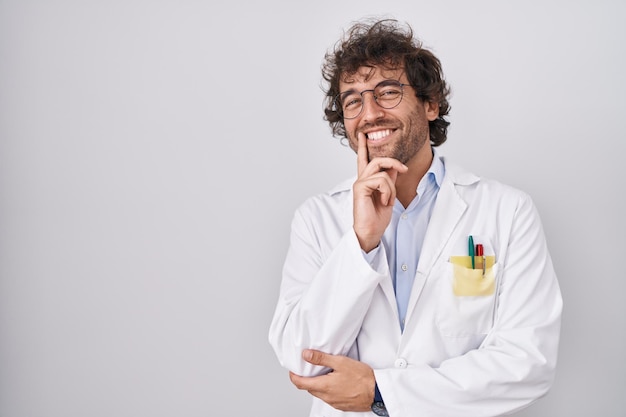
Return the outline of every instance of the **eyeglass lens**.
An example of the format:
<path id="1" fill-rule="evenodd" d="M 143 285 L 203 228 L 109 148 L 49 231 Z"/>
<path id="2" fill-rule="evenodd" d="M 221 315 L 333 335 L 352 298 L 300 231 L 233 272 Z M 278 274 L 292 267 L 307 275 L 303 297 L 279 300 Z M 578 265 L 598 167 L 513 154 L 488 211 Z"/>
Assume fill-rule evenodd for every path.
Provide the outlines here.
<path id="1" fill-rule="evenodd" d="M 376 85 L 374 89 L 364 90 L 360 92 L 350 90 L 338 95 L 336 104 L 343 114 L 343 117 L 348 119 L 357 117 L 361 112 L 363 108 L 363 94 L 371 91 L 376 102 L 381 108 L 390 109 L 395 107 L 401 102 L 403 95 L 403 84 L 394 80 L 386 80 Z"/>

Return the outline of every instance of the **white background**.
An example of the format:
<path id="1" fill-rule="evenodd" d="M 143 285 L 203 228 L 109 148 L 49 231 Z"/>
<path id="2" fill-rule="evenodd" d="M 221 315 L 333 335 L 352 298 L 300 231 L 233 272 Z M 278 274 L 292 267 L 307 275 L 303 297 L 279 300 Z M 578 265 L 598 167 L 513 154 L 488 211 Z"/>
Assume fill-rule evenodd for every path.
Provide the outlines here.
<path id="1" fill-rule="evenodd" d="M 293 211 L 308 196 L 325 190 L 354 171 L 354 154 L 332 137 L 323 118 L 320 67 L 323 56 L 353 20 L 380 14 L 410 22 L 420 38 L 439 56 L 453 91 L 449 140 L 440 150 L 460 165 L 518 187 L 532 195 L 542 217 L 565 301 L 558 376 L 550 394 L 518 415 L 555 417 L 624 416 L 626 412 L 626 302 L 624 197 L 625 77 L 626 5 L 618 1 L 424 1 L 322 0 L 306 3 L 291 1 L 126 1 L 0 0 L 0 417 L 306 416 L 309 396 L 293 388 L 267 342 Z"/>

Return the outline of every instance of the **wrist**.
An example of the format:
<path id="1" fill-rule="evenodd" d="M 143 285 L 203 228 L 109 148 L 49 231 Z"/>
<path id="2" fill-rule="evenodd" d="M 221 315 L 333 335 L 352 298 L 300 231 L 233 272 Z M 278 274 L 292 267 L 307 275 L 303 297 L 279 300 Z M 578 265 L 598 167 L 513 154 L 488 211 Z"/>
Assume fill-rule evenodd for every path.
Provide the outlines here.
<path id="1" fill-rule="evenodd" d="M 374 392 L 374 400 L 371 406 L 371 410 L 375 414 L 379 416 L 389 416 L 386 408 L 381 394 L 378 388 L 377 382 L 375 383 Z"/>
<path id="2" fill-rule="evenodd" d="M 379 246 L 380 241 L 380 237 L 376 238 L 374 238 L 362 237 L 355 229 L 355 233 L 359 244 L 362 250 L 366 253 L 368 253 L 375 249 Z"/>

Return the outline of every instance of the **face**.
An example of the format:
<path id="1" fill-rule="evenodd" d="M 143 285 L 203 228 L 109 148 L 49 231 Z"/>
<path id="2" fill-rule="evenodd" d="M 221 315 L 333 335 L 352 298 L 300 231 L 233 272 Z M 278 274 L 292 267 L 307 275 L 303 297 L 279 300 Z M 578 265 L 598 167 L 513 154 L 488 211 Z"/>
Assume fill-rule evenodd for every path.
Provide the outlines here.
<path id="1" fill-rule="evenodd" d="M 425 102 L 418 99 L 412 87 L 407 85 L 403 87 L 403 98 L 399 105 L 391 109 L 386 109 L 378 105 L 370 92 L 363 94 L 363 108 L 360 114 L 354 119 L 345 119 L 344 123 L 351 148 L 356 151 L 358 133 L 363 133 L 367 138 L 367 144 L 370 160 L 375 157 L 392 157 L 406 164 L 421 151 L 430 153 L 429 127 L 428 122 L 434 120 L 438 117 L 438 107 L 435 103 Z M 405 84 L 410 84 L 402 68 L 391 70 L 378 67 L 361 67 L 354 76 L 343 77 L 340 83 L 340 89 L 342 93 L 349 90 L 359 92 L 372 89 L 380 82 L 386 80 L 397 80 Z"/>

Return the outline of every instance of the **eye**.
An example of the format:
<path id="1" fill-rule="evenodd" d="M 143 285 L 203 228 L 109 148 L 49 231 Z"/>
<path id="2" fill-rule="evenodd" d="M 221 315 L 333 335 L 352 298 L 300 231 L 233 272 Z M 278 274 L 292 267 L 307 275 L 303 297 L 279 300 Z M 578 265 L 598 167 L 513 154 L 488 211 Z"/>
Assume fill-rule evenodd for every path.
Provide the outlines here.
<path id="1" fill-rule="evenodd" d="M 381 100 L 394 100 L 398 98 L 401 94 L 401 90 L 397 88 L 393 87 L 385 87 L 380 89 L 377 93 L 377 98 Z"/>
<path id="2" fill-rule="evenodd" d="M 344 110 L 348 110 L 358 108 L 362 105 L 361 104 L 362 99 L 360 95 L 356 95 L 354 94 L 346 97 L 342 100 L 343 104 L 343 106 L 342 106 Z"/>

